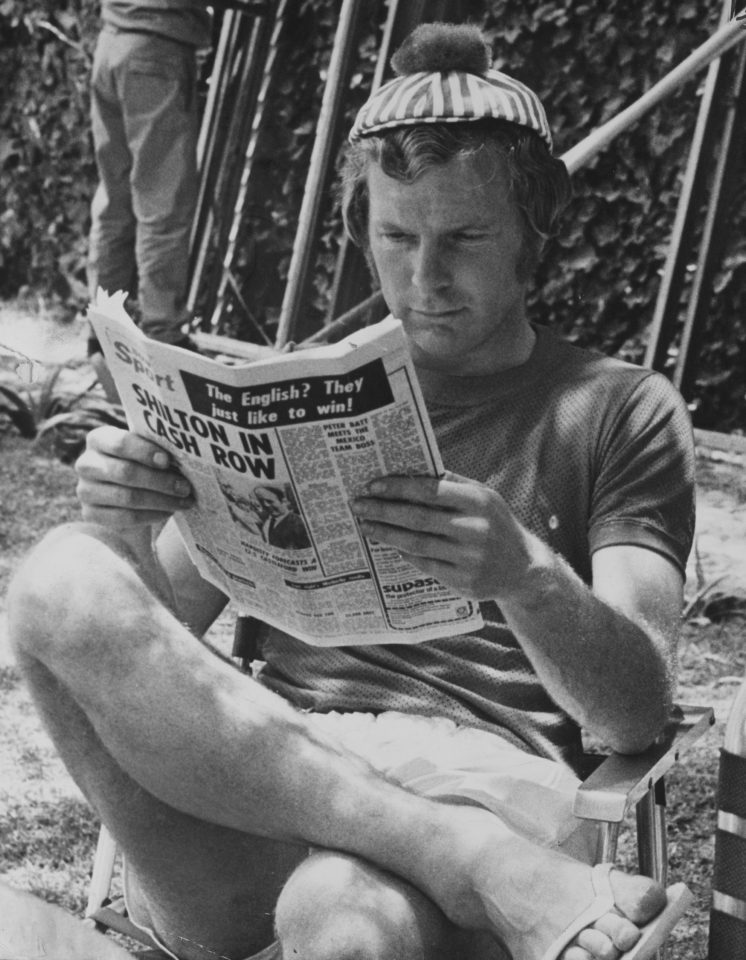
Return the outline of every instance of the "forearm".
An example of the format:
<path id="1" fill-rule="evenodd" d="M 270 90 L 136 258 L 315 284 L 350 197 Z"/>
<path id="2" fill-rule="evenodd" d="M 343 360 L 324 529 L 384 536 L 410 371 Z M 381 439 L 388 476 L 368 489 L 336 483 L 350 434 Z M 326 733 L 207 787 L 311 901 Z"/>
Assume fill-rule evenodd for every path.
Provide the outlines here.
<path id="1" fill-rule="evenodd" d="M 126 544 L 130 558 L 141 580 L 166 607 L 172 613 L 197 636 L 201 636 L 212 624 L 227 602 L 227 598 L 215 587 L 203 579 L 189 557 L 173 517 L 164 524 L 152 525 L 142 525 L 118 532 L 118 537 Z"/>
<path id="2" fill-rule="evenodd" d="M 172 613 L 197 636 L 201 636 L 211 625 L 226 605 L 227 597 L 215 586 L 204 580 L 190 558 L 173 517 L 165 525 L 154 542 L 152 552 L 154 576 L 167 582 L 171 601 L 166 604 Z"/>
<path id="3" fill-rule="evenodd" d="M 502 612 L 526 653 L 545 687 L 557 704 L 582 725 L 619 752 L 636 752 L 646 747 L 658 735 L 670 711 L 673 691 L 674 661 L 672 638 L 652 625 L 633 620 L 596 596 L 563 559 L 538 540 L 531 540 L 532 562 L 520 585 L 499 601 Z"/>
<path id="4" fill-rule="evenodd" d="M 670 709 L 674 658 L 681 605 L 682 576 L 673 563 L 653 550 L 626 544 L 598 548 L 592 557 L 593 591 L 583 583 L 567 563 L 518 521 L 503 498 L 488 487 L 449 473 L 445 478 L 385 477 L 370 484 L 369 495 L 354 500 L 353 507 L 365 535 L 390 544 L 422 570 L 468 598 L 496 601 L 552 699 L 570 715 L 619 751 L 634 752 L 644 748 L 659 734 Z"/>
<path id="5" fill-rule="evenodd" d="M 126 546 L 129 553 L 129 557 L 143 582 L 171 611 L 175 613 L 175 602 L 168 575 L 163 569 L 157 556 L 156 550 L 157 530 L 154 525 L 148 524 L 116 531 L 116 535 Z"/>

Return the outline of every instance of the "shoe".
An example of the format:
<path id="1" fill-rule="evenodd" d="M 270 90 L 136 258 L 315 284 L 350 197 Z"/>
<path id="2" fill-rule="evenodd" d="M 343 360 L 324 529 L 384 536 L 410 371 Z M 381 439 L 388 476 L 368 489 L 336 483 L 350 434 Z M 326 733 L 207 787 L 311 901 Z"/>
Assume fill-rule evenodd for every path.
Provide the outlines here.
<path id="1" fill-rule="evenodd" d="M 649 960 L 665 941 L 672 930 L 690 906 L 694 897 L 684 883 L 677 883 L 666 889 L 667 903 L 661 912 L 640 928 L 641 936 L 637 943 L 628 951 L 621 955 L 620 960 Z M 595 895 L 593 902 L 582 912 L 550 946 L 543 956 L 541 960 L 558 960 L 561 954 L 582 930 L 590 926 L 604 915 L 615 909 L 615 901 L 611 888 L 609 876 L 614 865 L 606 863 L 597 865 L 593 868 L 592 879 Z"/>

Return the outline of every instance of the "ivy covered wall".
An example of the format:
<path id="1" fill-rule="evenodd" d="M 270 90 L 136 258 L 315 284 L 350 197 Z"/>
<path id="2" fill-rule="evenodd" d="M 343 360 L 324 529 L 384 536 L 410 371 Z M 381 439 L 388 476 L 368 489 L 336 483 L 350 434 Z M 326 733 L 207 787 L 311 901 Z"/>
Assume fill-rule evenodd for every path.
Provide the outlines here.
<path id="1" fill-rule="evenodd" d="M 25 288 L 55 298 L 72 312 L 85 304 L 85 260 L 90 200 L 96 182 L 87 114 L 90 60 L 98 25 L 98 5 L 88 0 L 1 0 L 0 5 L 0 273 L 0 297 L 11 297 Z M 535 319 L 559 326 L 571 339 L 640 362 L 675 215 L 682 175 L 697 114 L 704 70 L 574 176 L 575 197 L 558 238 L 549 245 L 530 301 Z M 602 5 L 586 0 L 524 3 L 517 0 L 483 0 L 468 7 L 493 44 L 496 64 L 534 87 L 546 104 L 559 155 L 642 94 L 715 31 L 722 5 L 714 0 L 609 0 Z M 286 70 L 277 88 L 273 125 L 261 151 L 262 192 L 250 211 L 251 223 L 242 257 L 254 314 L 271 329 L 278 313 L 337 14 L 340 0 L 300 0 L 294 3 L 284 42 Z M 746 429 L 746 189 L 740 187 L 724 224 L 726 251 L 718 272 L 694 392 L 689 398 L 697 426 L 728 431 Z M 369 4 L 370 20 L 348 96 L 349 117 L 364 97 L 374 63 L 383 3 Z M 330 201 L 316 267 L 314 304 L 320 315 L 329 289 L 340 226 L 338 212 Z"/>

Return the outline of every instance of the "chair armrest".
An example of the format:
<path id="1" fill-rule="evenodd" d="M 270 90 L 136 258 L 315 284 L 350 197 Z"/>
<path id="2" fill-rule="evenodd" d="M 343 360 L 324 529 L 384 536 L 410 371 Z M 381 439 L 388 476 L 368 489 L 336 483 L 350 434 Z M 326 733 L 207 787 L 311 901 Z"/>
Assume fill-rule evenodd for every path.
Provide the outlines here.
<path id="1" fill-rule="evenodd" d="M 710 707 L 679 704 L 665 730 L 656 743 L 641 753 L 632 755 L 610 754 L 579 787 L 574 804 L 574 813 L 578 818 L 616 823 L 621 822 L 650 789 L 677 761 L 680 755 L 714 723 L 714 710 Z"/>

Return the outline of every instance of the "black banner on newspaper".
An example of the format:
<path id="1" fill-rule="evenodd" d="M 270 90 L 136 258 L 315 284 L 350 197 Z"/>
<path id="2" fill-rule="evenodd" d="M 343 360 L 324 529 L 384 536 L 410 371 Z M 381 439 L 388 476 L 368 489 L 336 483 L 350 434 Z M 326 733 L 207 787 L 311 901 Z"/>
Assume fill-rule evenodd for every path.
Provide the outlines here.
<path id="1" fill-rule="evenodd" d="M 233 387 L 184 371 L 180 373 L 194 412 L 242 428 L 269 428 L 358 416 L 386 406 L 394 402 L 383 361 L 379 358 L 344 375 L 303 377 L 260 385 L 255 388 Z"/>

